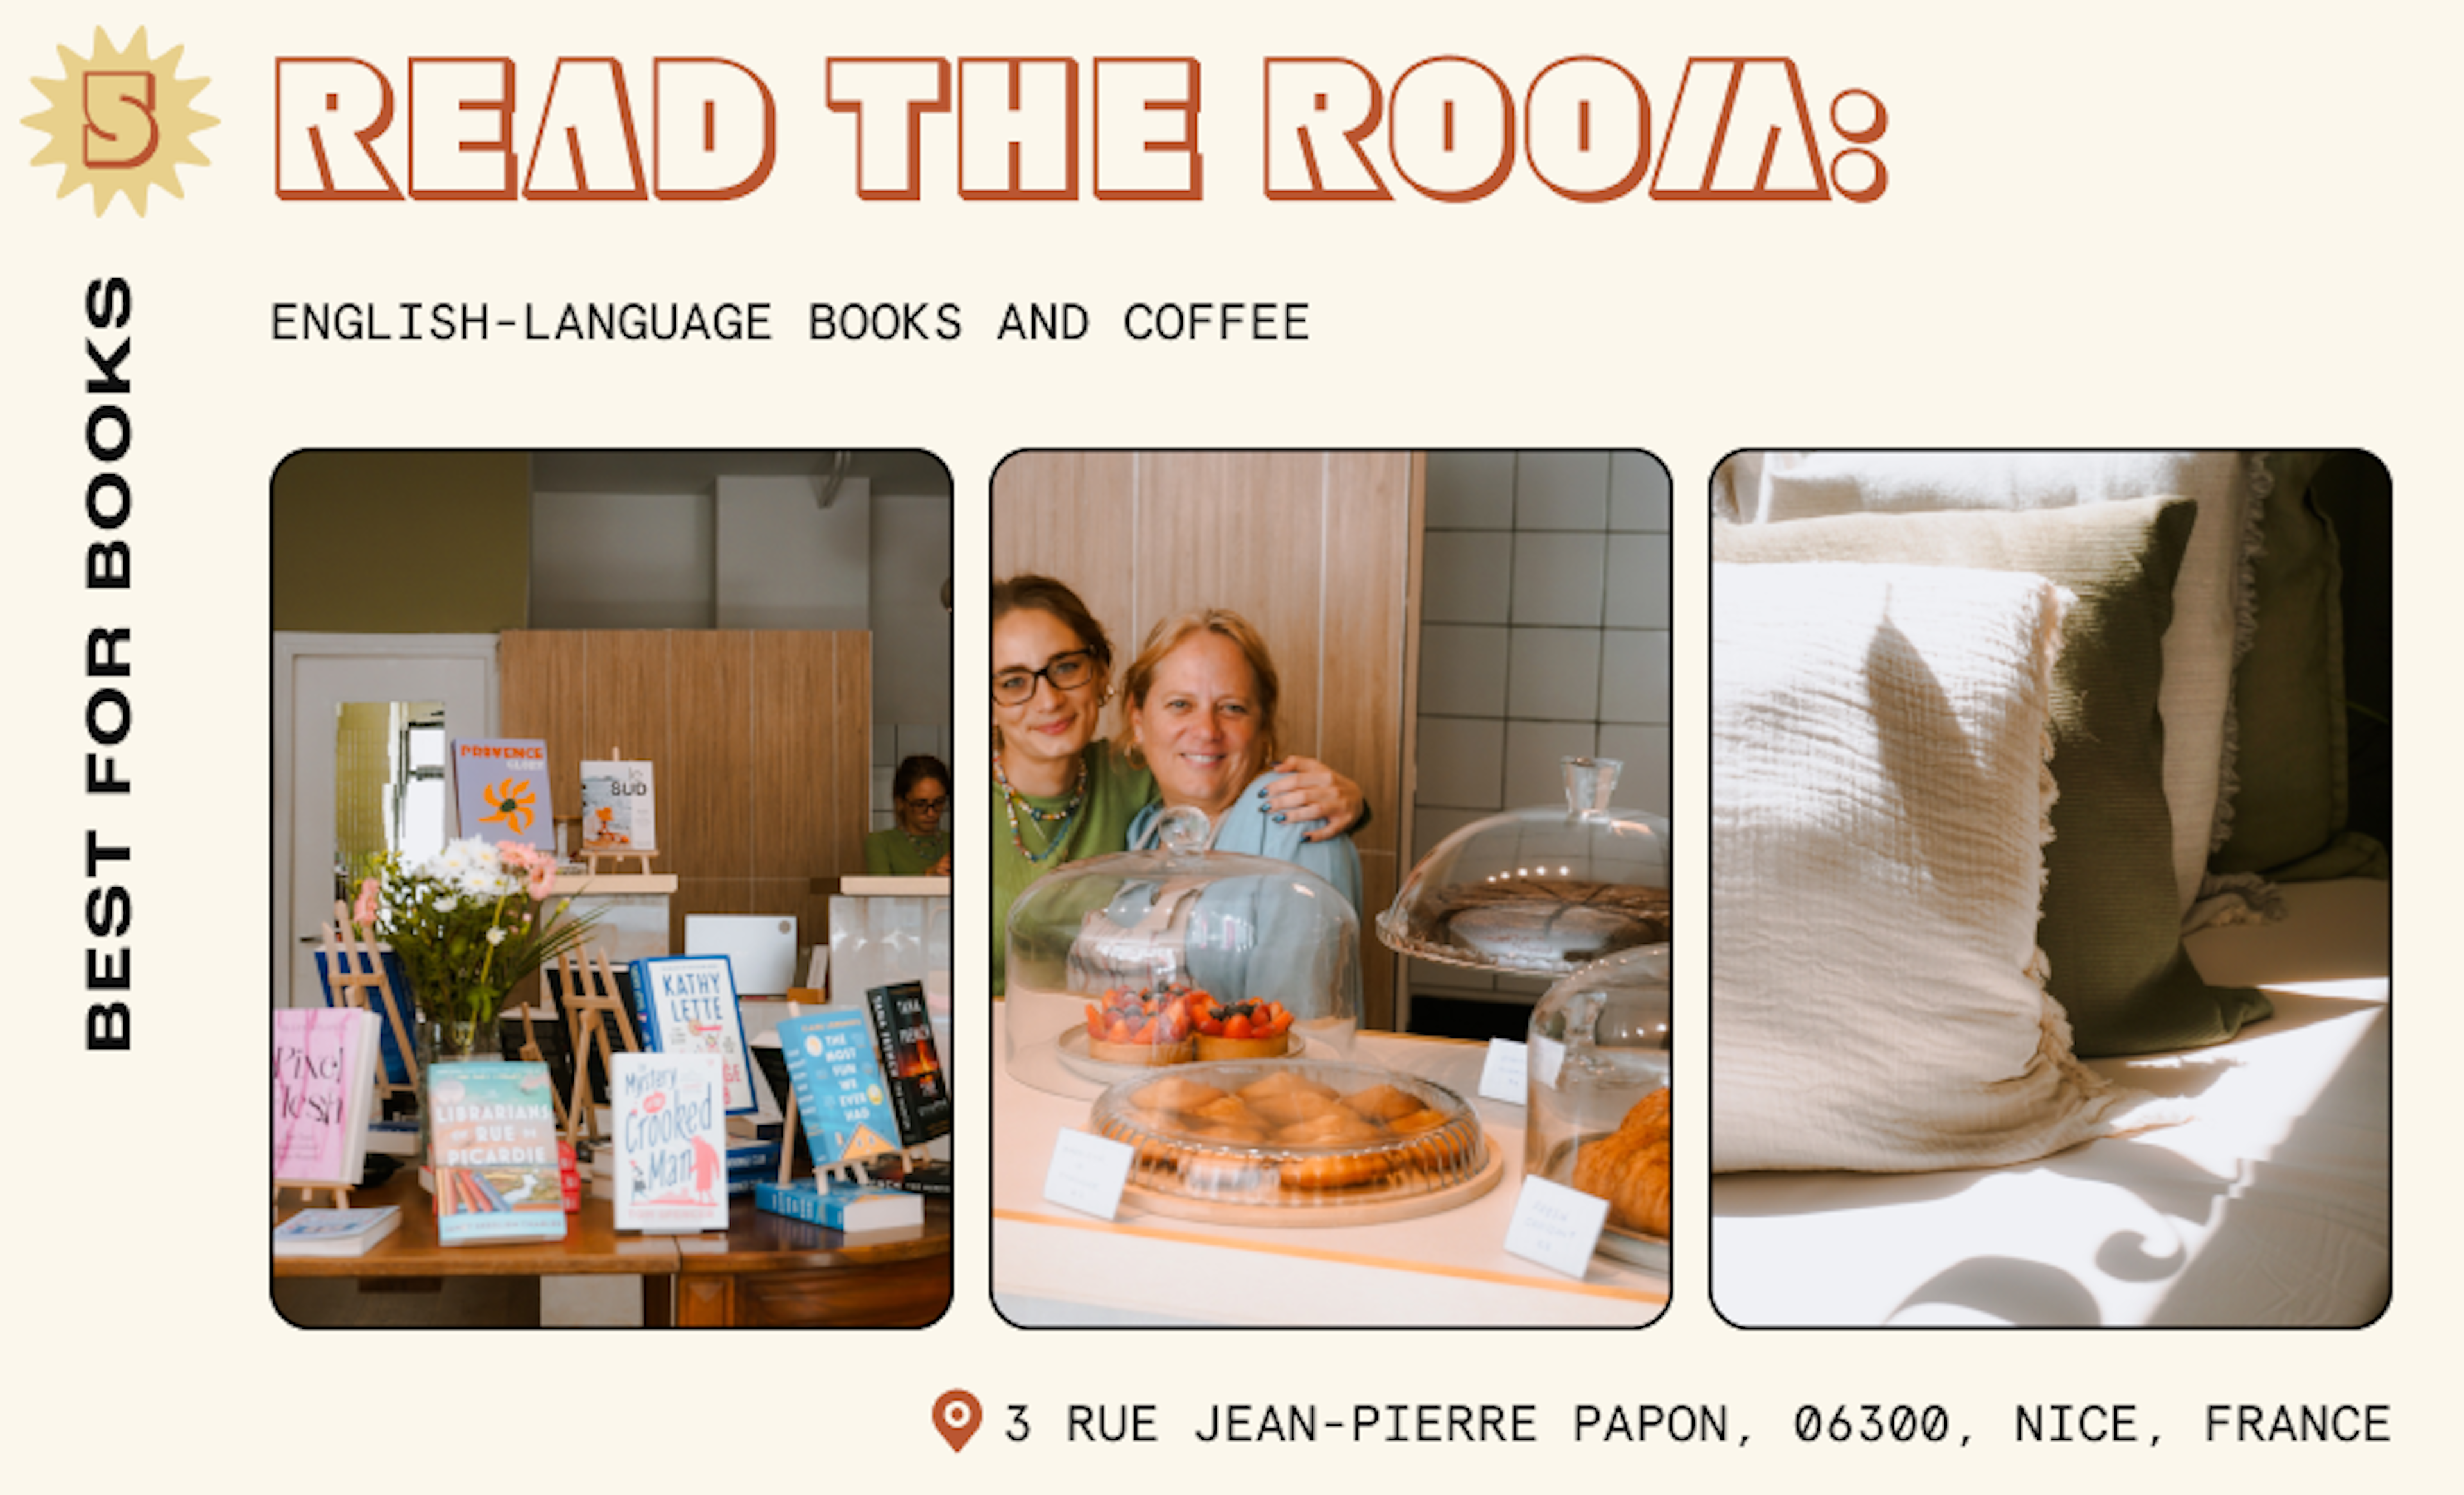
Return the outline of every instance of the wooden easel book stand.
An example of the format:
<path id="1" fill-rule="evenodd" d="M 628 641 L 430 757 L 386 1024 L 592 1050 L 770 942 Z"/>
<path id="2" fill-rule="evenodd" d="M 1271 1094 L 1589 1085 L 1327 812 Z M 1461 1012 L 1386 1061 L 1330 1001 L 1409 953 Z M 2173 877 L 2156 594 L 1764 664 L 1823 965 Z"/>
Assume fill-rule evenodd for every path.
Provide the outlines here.
<path id="1" fill-rule="evenodd" d="M 406 1082 L 391 1082 L 381 1049 L 373 1080 L 376 1096 L 374 1114 L 384 1116 L 385 1101 L 396 1094 L 419 1095 L 420 1079 L 416 1046 L 408 1025 L 407 994 L 394 992 L 372 932 L 354 925 L 347 902 L 336 901 L 333 920 L 320 931 L 320 951 L 326 957 L 325 983 L 337 1004 L 376 1011 L 391 1031 L 404 1065 Z M 329 1192 L 336 1208 L 347 1208 L 351 1185 L 323 1181 L 275 1179 L 273 1187 L 277 1207 L 284 1190 L 298 1190 L 306 1205 L 314 1206 L 317 1192 Z"/>
<path id="2" fill-rule="evenodd" d="M 573 1090 L 570 1100 L 561 1104 L 561 1123 L 568 1139 L 578 1145 L 589 1136 L 593 1112 L 588 1078 L 589 1057 L 595 1042 L 604 1070 L 612 1074 L 613 1041 L 608 1030 L 610 1021 L 627 1052 L 642 1052 L 611 966 L 604 951 L 594 947 L 576 954 L 570 950 L 560 956 L 563 1005 L 574 1066 Z"/>
<path id="3" fill-rule="evenodd" d="M 815 1178 L 855 1185 L 868 1185 L 873 1182 L 866 1165 L 883 1156 L 896 1157 L 910 1171 L 931 1163 L 927 1145 L 913 1145 L 868 1159 L 845 1160 L 825 1166 L 816 1164 Z M 785 1119 L 777 1182 L 782 1186 L 790 1183 L 796 1153 L 800 1108 L 792 1099 L 784 1106 Z"/>

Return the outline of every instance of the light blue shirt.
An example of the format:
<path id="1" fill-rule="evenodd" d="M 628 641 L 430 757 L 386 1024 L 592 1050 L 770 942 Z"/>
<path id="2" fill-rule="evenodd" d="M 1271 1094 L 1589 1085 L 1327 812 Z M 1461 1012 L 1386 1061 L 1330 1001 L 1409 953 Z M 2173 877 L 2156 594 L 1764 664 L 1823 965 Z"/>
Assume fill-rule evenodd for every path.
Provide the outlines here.
<path id="1" fill-rule="evenodd" d="M 1191 978 L 1222 999 L 1276 999 L 1300 1017 L 1327 1016 L 1330 993 L 1349 1011 L 1357 1014 L 1357 919 L 1361 881 L 1359 855 L 1347 835 L 1313 843 L 1303 838 L 1319 821 L 1277 823 L 1265 795 L 1282 775 L 1266 774 L 1252 781 L 1221 818 L 1212 850 L 1286 861 L 1313 874 L 1339 891 L 1355 916 L 1347 949 L 1331 949 L 1324 932 L 1343 920 L 1331 911 L 1308 906 L 1309 893 L 1294 884 L 1260 877 L 1230 877 L 1206 889 L 1195 916 L 1188 957 Z M 1164 805 L 1149 804 L 1133 818 L 1128 833 L 1131 850 L 1152 849 Z M 1151 900 L 1153 885 L 1139 885 Z"/>

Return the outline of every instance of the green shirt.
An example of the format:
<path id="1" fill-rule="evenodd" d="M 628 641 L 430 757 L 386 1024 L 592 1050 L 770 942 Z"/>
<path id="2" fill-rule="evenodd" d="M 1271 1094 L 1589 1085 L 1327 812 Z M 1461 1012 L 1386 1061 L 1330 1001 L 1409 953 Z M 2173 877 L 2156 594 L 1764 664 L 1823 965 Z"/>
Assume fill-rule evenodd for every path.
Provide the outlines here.
<path id="1" fill-rule="evenodd" d="M 1006 930 L 1009 912 L 1018 896 L 1041 875 L 1066 863 L 1127 850 L 1129 824 L 1138 811 L 1157 797 L 1153 778 L 1147 770 L 1130 765 L 1107 741 L 1098 739 L 1082 751 L 1088 766 L 1085 803 L 1066 828 L 1056 824 L 1033 822 L 1021 810 L 1017 838 L 1012 835 L 1002 788 L 997 780 L 991 783 L 992 831 L 991 863 L 994 882 L 993 990 L 996 996 L 1005 993 Z M 1023 802 L 1051 813 L 1067 803 L 1067 794 L 1057 797 L 1019 796 Z M 1051 856 L 1045 856 L 1052 831 L 1063 833 L 1063 844 Z M 1020 840 L 1041 859 L 1031 864 L 1021 850 Z"/>
<path id="2" fill-rule="evenodd" d="M 923 839 L 924 849 L 902 827 L 894 826 L 869 834 L 865 841 L 865 864 L 868 876 L 932 876 L 935 865 L 951 852 L 952 839 L 946 828 Z"/>

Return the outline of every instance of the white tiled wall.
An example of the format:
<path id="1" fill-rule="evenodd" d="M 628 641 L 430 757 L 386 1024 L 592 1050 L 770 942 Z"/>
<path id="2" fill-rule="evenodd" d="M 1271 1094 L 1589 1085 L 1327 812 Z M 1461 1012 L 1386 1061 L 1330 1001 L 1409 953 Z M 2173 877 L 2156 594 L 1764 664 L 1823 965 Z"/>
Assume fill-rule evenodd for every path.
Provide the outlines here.
<path id="1" fill-rule="evenodd" d="M 1636 451 L 1432 451 L 1427 465 L 1414 859 L 1456 829 L 1498 809 L 1561 801 L 1560 757 L 1612 756 L 1625 762 L 1616 802 L 1665 815 L 1670 802 L 1670 496 L 1668 477 L 1655 459 Z M 1485 977 L 1418 962 L 1412 968 L 1415 989 L 1531 993 L 1543 983 Z"/>
<path id="2" fill-rule="evenodd" d="M 951 729 L 945 724 L 896 725 L 877 723 L 872 727 L 870 817 L 870 829 L 888 829 L 895 824 L 892 787 L 897 766 L 908 755 L 930 754 L 947 764 L 951 762 Z"/>

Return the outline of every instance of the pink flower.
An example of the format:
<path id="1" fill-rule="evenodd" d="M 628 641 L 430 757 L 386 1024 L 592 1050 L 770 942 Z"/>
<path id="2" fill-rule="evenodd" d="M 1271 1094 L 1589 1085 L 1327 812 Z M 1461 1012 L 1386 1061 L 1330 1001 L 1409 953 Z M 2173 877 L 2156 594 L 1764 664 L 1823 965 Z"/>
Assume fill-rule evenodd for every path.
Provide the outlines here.
<path id="1" fill-rule="evenodd" d="M 543 864 L 530 869 L 527 884 L 528 894 L 535 901 L 542 900 L 552 894 L 556 874 L 553 865 Z"/>
<path id="2" fill-rule="evenodd" d="M 363 927 L 371 927 L 376 923 L 380 911 L 380 890 L 377 879 L 368 877 L 362 882 L 352 914 L 353 921 Z"/>
<path id="3" fill-rule="evenodd" d="M 518 871 L 531 872 L 543 866 L 552 865 L 543 852 L 524 842 L 503 841 L 495 845 L 500 863 Z"/>

